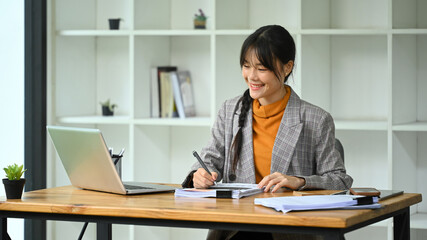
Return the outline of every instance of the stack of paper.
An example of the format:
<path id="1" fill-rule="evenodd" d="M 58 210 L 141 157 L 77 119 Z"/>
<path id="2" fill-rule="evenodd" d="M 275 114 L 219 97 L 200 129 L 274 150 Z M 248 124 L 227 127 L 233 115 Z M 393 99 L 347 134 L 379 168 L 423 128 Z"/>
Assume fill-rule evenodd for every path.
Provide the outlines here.
<path id="1" fill-rule="evenodd" d="M 212 186 L 208 189 L 199 189 L 193 188 L 175 189 L 175 197 L 205 197 L 226 198 L 240 198 L 244 197 L 249 196 L 263 192 L 263 189 L 258 188 L 256 184 L 251 184 L 229 183 L 219 183 L 219 184 Z"/>
<path id="2" fill-rule="evenodd" d="M 284 197 L 264 198 L 256 198 L 254 201 L 255 204 L 266 206 L 285 213 L 291 211 L 311 210 L 330 209 L 368 209 L 379 208 L 382 206 L 378 202 L 378 197 L 368 197 L 371 203 L 361 205 L 361 203 L 356 199 L 367 198 L 362 196 L 338 195 L 320 195 L 318 196 L 305 196 L 301 197 L 297 196 Z"/>

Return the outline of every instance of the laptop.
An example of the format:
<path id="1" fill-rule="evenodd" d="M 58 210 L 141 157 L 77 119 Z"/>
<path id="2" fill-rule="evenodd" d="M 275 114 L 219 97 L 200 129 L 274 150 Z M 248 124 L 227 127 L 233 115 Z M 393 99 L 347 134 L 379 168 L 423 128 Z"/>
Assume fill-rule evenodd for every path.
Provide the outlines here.
<path id="1" fill-rule="evenodd" d="M 109 151 L 100 130 L 94 129 L 54 126 L 47 126 L 47 130 L 66 171 L 69 178 L 73 186 L 80 188 L 99 191 L 127 195 L 149 193 L 173 191 L 174 187 L 159 184 L 155 184 L 135 182 L 122 182 L 115 167 Z"/>

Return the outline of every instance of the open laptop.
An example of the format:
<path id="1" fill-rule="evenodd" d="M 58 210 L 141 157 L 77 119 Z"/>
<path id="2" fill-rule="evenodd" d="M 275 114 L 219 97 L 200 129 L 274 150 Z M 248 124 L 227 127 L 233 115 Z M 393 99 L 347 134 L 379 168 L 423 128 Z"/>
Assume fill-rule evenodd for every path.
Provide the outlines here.
<path id="1" fill-rule="evenodd" d="M 56 126 L 47 126 L 47 129 L 57 152 L 62 162 L 70 180 L 73 185 L 80 188 L 126 195 L 148 193 L 172 191 L 176 189 L 174 187 L 158 184 L 154 184 L 134 182 L 122 182 L 118 174 L 111 157 L 101 132 L 97 129 L 80 128 Z"/>

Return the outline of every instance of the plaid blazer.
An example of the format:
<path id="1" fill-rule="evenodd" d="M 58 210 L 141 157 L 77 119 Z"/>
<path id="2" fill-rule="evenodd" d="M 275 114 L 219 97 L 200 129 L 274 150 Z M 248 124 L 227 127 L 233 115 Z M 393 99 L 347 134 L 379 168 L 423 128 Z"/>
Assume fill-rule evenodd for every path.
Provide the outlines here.
<path id="1" fill-rule="evenodd" d="M 273 148 L 271 159 L 271 173 L 278 172 L 288 175 L 306 178 L 306 185 L 299 189 L 347 189 L 351 187 L 353 180 L 346 172 L 341 156 L 335 148 L 335 128 L 332 116 L 322 109 L 300 99 L 292 89 L 291 95 L 282 118 Z M 239 161 L 235 173 L 232 168 L 232 158 L 231 147 L 235 136 L 238 130 L 238 122 L 241 106 L 241 95 L 232 99 L 225 101 L 220 109 L 212 130 L 212 136 L 207 146 L 202 149 L 201 156 L 209 169 L 220 174 L 218 179 L 224 182 L 255 183 L 255 172 L 253 151 L 252 105 L 248 111 L 242 133 L 242 147 Z M 201 167 L 197 162 L 192 167 L 192 171 Z"/>

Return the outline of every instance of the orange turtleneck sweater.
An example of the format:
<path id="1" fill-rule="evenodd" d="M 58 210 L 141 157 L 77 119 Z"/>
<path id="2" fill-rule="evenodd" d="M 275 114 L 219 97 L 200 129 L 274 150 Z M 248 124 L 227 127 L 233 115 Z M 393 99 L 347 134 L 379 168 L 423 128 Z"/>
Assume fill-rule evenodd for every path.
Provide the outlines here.
<path id="1" fill-rule="evenodd" d="M 253 102 L 253 140 L 254 158 L 256 181 L 258 183 L 266 176 L 270 174 L 272 152 L 276 136 L 287 104 L 291 93 L 290 86 L 286 86 L 286 94 L 283 99 L 269 105 L 261 106 L 258 100 L 256 98 Z"/>

